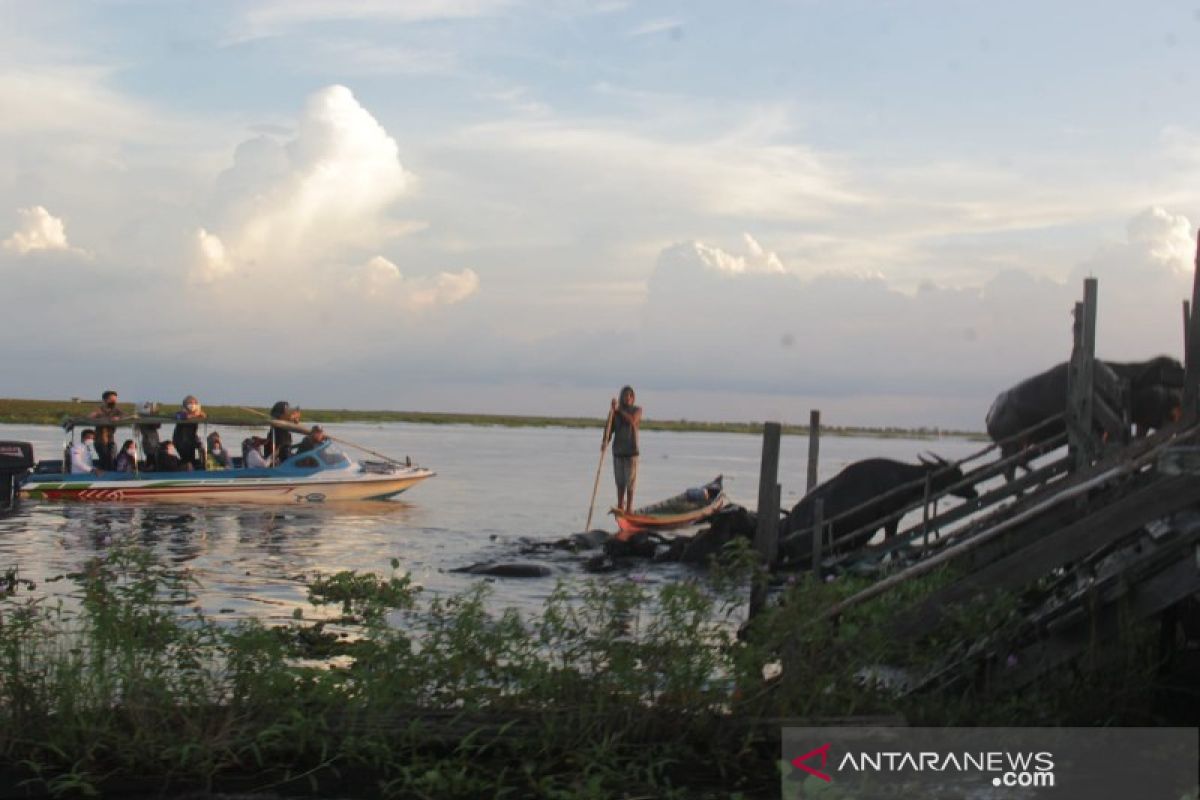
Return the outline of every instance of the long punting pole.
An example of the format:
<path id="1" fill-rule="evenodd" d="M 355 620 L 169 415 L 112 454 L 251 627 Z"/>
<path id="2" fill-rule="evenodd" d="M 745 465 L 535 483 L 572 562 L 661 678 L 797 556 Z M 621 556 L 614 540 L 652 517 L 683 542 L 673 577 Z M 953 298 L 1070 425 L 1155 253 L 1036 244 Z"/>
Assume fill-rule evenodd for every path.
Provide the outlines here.
<path id="1" fill-rule="evenodd" d="M 594 505 L 601 473 L 602 467 L 608 444 L 614 413 L 612 409 L 610 408 L 606 423 L 598 465 L 596 471 L 589 509 L 585 526 L 585 531 L 590 531 L 594 509 Z"/>

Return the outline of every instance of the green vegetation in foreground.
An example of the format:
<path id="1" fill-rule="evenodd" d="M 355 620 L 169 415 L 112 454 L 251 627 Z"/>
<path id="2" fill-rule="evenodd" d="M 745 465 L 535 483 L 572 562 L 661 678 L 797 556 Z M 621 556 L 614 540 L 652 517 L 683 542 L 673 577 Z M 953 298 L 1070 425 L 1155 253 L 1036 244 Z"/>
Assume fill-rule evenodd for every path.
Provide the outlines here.
<path id="1" fill-rule="evenodd" d="M 731 567 L 714 570 L 706 582 L 682 581 L 651 592 L 623 578 L 558 588 L 534 617 L 493 608 L 485 583 L 461 595 L 426 599 L 407 577 L 342 572 L 309 580 L 310 611 L 296 613 L 292 624 L 271 628 L 253 620 L 221 625 L 196 612 L 189 575 L 159 562 L 131 537 L 64 578 L 74 581 L 80 609 L 72 612 L 42 596 L 14 570 L 0 574 L 0 784 L 54 796 L 148 796 L 188 790 L 320 794 L 348 798 L 716 798 L 778 797 L 778 717 L 820 718 L 899 714 L 915 725 L 1150 725 L 1157 635 L 1127 637 L 1114 660 L 1087 658 L 1027 691 L 994 698 L 974 686 L 902 698 L 860 677 L 863 665 L 887 665 L 917 675 L 1013 619 L 1014 600 L 963 608 L 952 638 L 905 651 L 889 634 L 894 613 L 942 584 L 949 576 L 936 574 L 846 612 L 834 626 L 820 612 L 863 587 L 865 578 L 816 583 L 802 579 L 740 639 L 731 634 L 754 556 L 744 545 L 732 549 Z M 761 668 L 790 651 L 783 682 L 764 684 Z"/>
<path id="2" fill-rule="evenodd" d="M 304 408 L 304 420 L 311 422 L 392 422 L 517 427 L 603 428 L 605 418 L 498 415 L 375 410 L 317 409 Z M 61 401 L 0 398 L 0 423 L 21 424 L 59 424 L 65 416 L 87 415 L 98 405 L 98 401 Z M 822 425 L 822 436 L 856 436 L 860 437 L 933 439 L 946 436 L 982 441 L 987 437 L 979 432 L 924 428 L 910 429 L 890 427 L 830 426 Z M 762 422 L 708 422 L 689 420 L 658 420 L 647 418 L 641 427 L 646 430 L 759 434 L 762 429 Z M 205 405 L 205 409 L 210 415 L 241 420 L 251 424 L 261 421 L 268 408 L 253 408 L 259 415 L 246 411 L 246 407 Z M 808 425 L 783 425 L 784 435 L 808 436 Z M 161 407 L 167 413 L 176 407 L 162 402 Z M 133 404 L 121 404 L 128 414 L 133 412 Z"/>

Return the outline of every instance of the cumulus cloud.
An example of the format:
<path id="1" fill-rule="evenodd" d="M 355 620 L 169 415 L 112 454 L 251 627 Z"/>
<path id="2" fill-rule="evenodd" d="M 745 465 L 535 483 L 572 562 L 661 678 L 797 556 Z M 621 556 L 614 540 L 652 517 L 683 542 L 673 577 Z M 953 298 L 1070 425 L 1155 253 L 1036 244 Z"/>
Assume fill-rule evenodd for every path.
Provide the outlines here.
<path id="1" fill-rule="evenodd" d="M 1187 217 L 1159 207 L 1150 207 L 1135 215 L 1127 224 L 1124 239 L 1107 243 L 1072 270 L 1071 284 L 1078 287 L 1085 277 L 1097 277 L 1099 285 L 1097 346 L 1099 350 L 1120 358 L 1138 358 L 1155 351 L 1178 355 L 1182 333 L 1181 303 L 1191 295 L 1193 263 L 1196 251 L 1195 230 Z"/>
<path id="2" fill-rule="evenodd" d="M 1127 237 L 1131 246 L 1143 250 L 1150 264 L 1176 274 L 1190 274 L 1193 266 L 1196 249 L 1195 233 L 1187 217 L 1171 213 L 1160 207 L 1151 207 L 1134 217 L 1127 225 Z"/>
<path id="3" fill-rule="evenodd" d="M 686 262 L 694 261 L 715 272 L 734 275 L 749 273 L 777 274 L 786 271 L 777 253 L 767 251 L 748 233 L 742 236 L 746 247 L 746 253 L 742 255 L 733 254 L 718 247 L 695 241 L 679 244 L 667 249 L 660 258 L 667 261 L 676 260 Z"/>
<path id="4" fill-rule="evenodd" d="M 234 165 L 218 180 L 219 238 L 224 244 L 226 258 L 252 272 L 274 271 L 292 273 L 351 248 L 372 247 L 397 225 L 386 215 L 391 204 L 405 192 L 413 177 L 400 165 L 398 144 L 344 86 L 330 86 L 310 96 L 294 138 L 284 144 L 266 135 L 244 142 L 236 152 Z"/>
<path id="5" fill-rule="evenodd" d="M 7 250 L 22 254 L 38 251 L 58 251 L 83 252 L 69 245 L 63 220 L 51 214 L 45 207 L 38 205 L 18 210 L 20 224 L 17 230 L 8 238 L 3 241 L 2 246 Z"/>
<path id="6" fill-rule="evenodd" d="M 477 292 L 479 288 L 479 277 L 472 269 L 465 269 L 457 273 L 443 272 L 430 276 L 406 279 L 395 264 L 382 256 L 375 256 L 356 270 L 347 281 L 347 286 L 365 297 L 396 305 L 409 311 L 420 311 L 461 302 Z"/>

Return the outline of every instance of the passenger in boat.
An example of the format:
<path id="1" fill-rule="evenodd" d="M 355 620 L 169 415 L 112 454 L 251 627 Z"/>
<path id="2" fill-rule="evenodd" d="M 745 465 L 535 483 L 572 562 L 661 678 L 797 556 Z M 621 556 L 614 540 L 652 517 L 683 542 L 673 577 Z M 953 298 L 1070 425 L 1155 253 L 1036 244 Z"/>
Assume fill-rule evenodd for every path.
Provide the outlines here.
<path id="1" fill-rule="evenodd" d="M 68 469 L 70 474 L 98 474 L 93 464 L 92 451 L 94 444 L 95 434 L 92 429 L 84 429 L 81 433 L 79 442 L 70 446 L 67 452 Z"/>
<path id="2" fill-rule="evenodd" d="M 123 411 L 118 407 L 118 393 L 114 390 L 108 389 L 102 395 L 102 404 L 95 409 L 89 416 L 90 419 L 115 421 L 122 419 L 124 415 Z"/>
<path id="3" fill-rule="evenodd" d="M 329 438 L 320 425 L 314 425 L 309 434 L 305 436 L 296 449 L 297 453 L 304 452 L 315 449 L 318 446 L 325 442 Z"/>
<path id="4" fill-rule="evenodd" d="M 115 470 L 118 472 L 130 473 L 136 471 L 137 463 L 137 452 L 133 440 L 129 439 L 124 442 L 116 458 L 115 465 Z"/>
<path id="5" fill-rule="evenodd" d="M 96 446 L 97 462 L 100 469 L 111 470 L 115 467 L 116 450 L 115 445 L 115 428 L 111 426 L 96 425 Z M 102 404 L 89 414 L 89 419 L 115 421 L 122 419 L 124 415 L 123 411 L 118 407 L 118 393 L 114 390 L 108 389 L 102 395 Z"/>
<path id="6" fill-rule="evenodd" d="M 158 422 L 148 424 L 139 424 L 134 426 L 134 432 L 139 437 L 141 444 L 141 450 L 146 462 L 147 468 L 152 469 L 157 469 L 157 457 L 160 451 L 161 444 L 159 434 L 161 426 Z"/>
<path id="7" fill-rule="evenodd" d="M 268 432 L 264 451 L 264 455 L 269 459 L 271 465 L 275 465 L 287 459 L 292 453 L 292 432 L 272 425 Z M 299 407 L 293 408 L 285 401 L 278 401 L 272 407 L 270 413 L 271 419 L 298 424 L 300 420 L 301 412 Z"/>
<path id="8" fill-rule="evenodd" d="M 612 425 L 610 434 L 617 494 L 617 507 L 630 513 L 636 484 L 639 451 L 638 436 L 643 410 L 635 404 L 635 391 L 628 385 L 621 389 L 619 398 L 613 398 L 611 404 Z M 608 444 L 609 439 L 604 440 L 602 448 Z"/>
<path id="9" fill-rule="evenodd" d="M 110 471 L 115 469 L 117 452 L 115 440 L 115 428 L 108 426 L 96 426 L 95 431 L 94 447 L 96 455 L 96 467 L 101 470 Z"/>
<path id="10" fill-rule="evenodd" d="M 162 444 L 157 460 L 159 472 L 173 472 L 186 471 L 191 469 L 191 465 L 182 461 L 173 441 L 167 441 Z"/>
<path id="11" fill-rule="evenodd" d="M 203 470 L 205 465 L 202 455 L 203 447 L 198 430 L 198 423 L 192 420 L 206 420 L 206 415 L 196 397 L 189 394 L 182 402 L 180 411 L 175 414 L 175 419 L 181 421 L 176 423 L 172 436 L 172 440 L 182 463 L 196 470 Z"/>
<path id="12" fill-rule="evenodd" d="M 243 441 L 243 463 L 246 468 L 268 468 L 270 465 L 263 453 L 263 448 L 266 441 L 263 437 L 254 436 Z"/>
<path id="13" fill-rule="evenodd" d="M 206 469 L 213 470 L 228 469 L 232 467 L 232 456 L 228 450 L 224 448 L 220 438 L 219 432 L 213 431 L 207 437 L 207 448 Z"/>

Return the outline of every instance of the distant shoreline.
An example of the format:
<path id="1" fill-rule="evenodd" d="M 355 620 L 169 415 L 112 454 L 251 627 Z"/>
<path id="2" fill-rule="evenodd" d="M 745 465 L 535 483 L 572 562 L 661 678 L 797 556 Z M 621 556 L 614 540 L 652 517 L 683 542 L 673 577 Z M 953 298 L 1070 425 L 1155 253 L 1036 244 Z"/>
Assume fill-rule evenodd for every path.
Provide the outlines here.
<path id="1" fill-rule="evenodd" d="M 303 408 L 304 421 L 329 423 L 352 422 L 370 423 L 399 422 L 424 424 L 526 427 L 602 428 L 605 422 L 604 418 L 505 415 L 464 413 Z M 65 416 L 85 416 L 100 404 L 98 400 L 33 400 L 0 398 L 0 423 L 58 425 Z M 821 425 L 821 436 L 867 437 L 930 440 L 947 437 L 982 441 L 987 438 L 982 432 L 927 428 L 840 426 Z M 762 431 L 762 422 L 709 422 L 689 420 L 666 420 L 647 418 L 642 425 L 643 430 L 756 434 Z M 250 408 L 265 415 L 266 408 L 206 405 L 206 411 L 214 416 L 239 419 L 251 424 L 259 422 L 264 418 L 244 410 Z M 784 424 L 783 435 L 808 436 L 808 425 Z M 120 405 L 128 413 L 133 413 L 133 404 Z M 159 408 L 170 411 L 175 405 L 162 403 Z"/>

